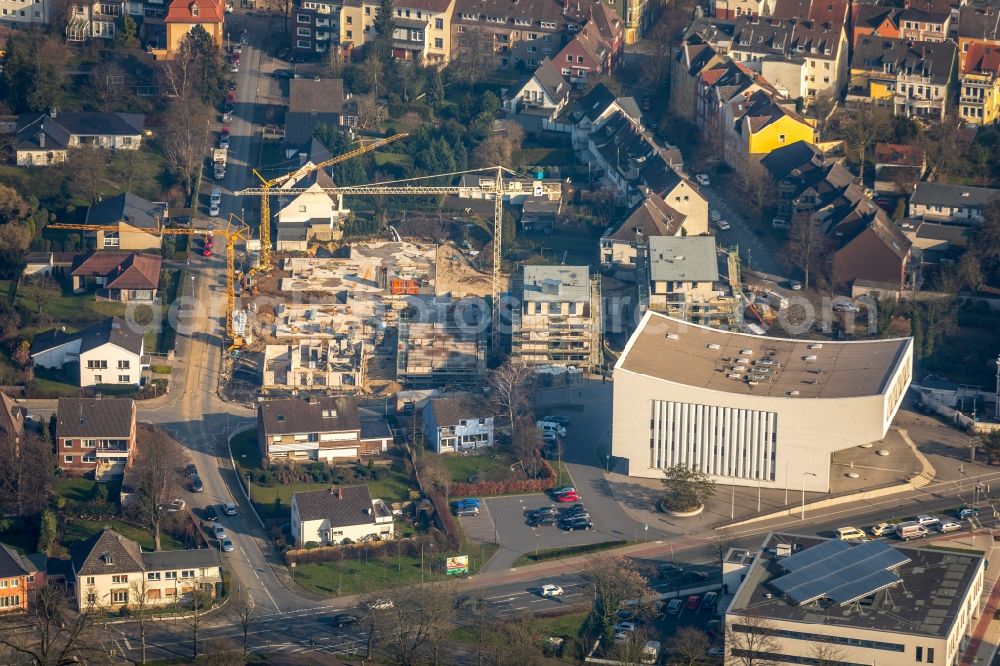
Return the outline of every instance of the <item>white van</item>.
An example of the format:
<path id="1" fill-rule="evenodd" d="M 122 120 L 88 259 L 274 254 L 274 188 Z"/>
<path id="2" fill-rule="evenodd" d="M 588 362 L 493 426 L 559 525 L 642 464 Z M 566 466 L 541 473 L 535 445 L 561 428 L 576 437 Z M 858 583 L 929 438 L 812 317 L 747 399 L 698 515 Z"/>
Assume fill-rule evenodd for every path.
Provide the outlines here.
<path id="1" fill-rule="evenodd" d="M 538 420 L 535 425 L 544 433 L 552 433 L 557 435 L 560 437 L 565 437 L 566 433 L 566 429 L 558 423 L 548 421 Z"/>
<path id="2" fill-rule="evenodd" d="M 896 534 L 899 539 L 906 541 L 918 538 L 923 538 L 929 533 L 927 528 L 914 521 L 909 521 L 898 524 L 896 528 Z"/>

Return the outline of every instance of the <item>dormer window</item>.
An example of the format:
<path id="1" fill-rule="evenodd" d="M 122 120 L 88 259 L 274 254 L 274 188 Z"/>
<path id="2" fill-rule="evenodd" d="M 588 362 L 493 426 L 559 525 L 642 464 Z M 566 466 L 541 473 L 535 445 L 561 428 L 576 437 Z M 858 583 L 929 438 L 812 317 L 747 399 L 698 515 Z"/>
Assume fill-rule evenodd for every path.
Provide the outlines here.
<path id="1" fill-rule="evenodd" d="M 114 559 L 113 555 L 109 553 L 105 553 L 102 557 L 106 566 L 114 565 Z"/>
<path id="2" fill-rule="evenodd" d="M 199 8 L 197 4 L 196 3 L 192 3 L 189 7 L 190 7 L 191 15 L 196 17 L 199 16 Z"/>

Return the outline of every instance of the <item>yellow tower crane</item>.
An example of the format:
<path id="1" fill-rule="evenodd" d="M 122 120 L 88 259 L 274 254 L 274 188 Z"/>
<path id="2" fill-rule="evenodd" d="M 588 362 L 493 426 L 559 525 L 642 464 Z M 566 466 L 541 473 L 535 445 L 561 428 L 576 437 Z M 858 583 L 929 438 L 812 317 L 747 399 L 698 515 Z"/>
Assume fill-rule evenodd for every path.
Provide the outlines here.
<path id="1" fill-rule="evenodd" d="M 236 335 L 235 316 L 235 245 L 238 240 L 248 241 L 251 237 L 250 228 L 236 216 L 231 214 L 227 227 L 222 229 L 198 228 L 159 227 L 153 233 L 163 235 L 220 235 L 226 238 L 226 288 L 227 292 L 226 311 L 226 332 L 234 347 L 242 347 L 245 339 Z M 45 226 L 48 229 L 118 232 L 124 231 L 117 225 L 97 225 L 55 223 Z M 151 233 L 147 230 L 138 230 L 134 233 Z"/>
<path id="2" fill-rule="evenodd" d="M 322 188 L 327 194 L 348 195 L 378 195 L 401 196 L 426 195 L 457 195 L 462 196 L 481 195 L 494 197 L 494 226 L 491 327 L 492 331 L 492 355 L 498 355 L 499 331 L 499 302 L 501 279 L 503 197 L 513 194 L 530 194 L 537 198 L 553 198 L 561 196 L 561 186 L 534 180 L 529 191 L 524 190 L 522 182 L 526 178 L 502 166 L 480 169 L 363 185 Z M 414 184 L 418 181 L 434 178 L 453 177 L 477 173 L 484 174 L 475 185 L 430 186 Z M 246 188 L 235 194 L 243 196 L 267 195 L 268 188 Z M 305 192 L 305 188 L 284 188 L 282 194 L 299 194 Z"/>
<path id="3" fill-rule="evenodd" d="M 331 158 L 317 164 L 307 165 L 296 170 L 271 179 L 265 179 L 255 168 L 253 172 L 261 181 L 261 187 L 253 188 L 254 194 L 259 194 L 261 198 L 260 207 L 261 212 L 259 233 L 261 244 L 261 269 L 266 270 L 270 267 L 271 255 L 270 220 L 270 197 L 272 190 L 279 187 L 293 178 L 301 178 L 315 171 L 341 163 L 394 142 L 407 137 L 408 133 L 400 133 L 378 140 L 343 154 Z M 306 190 L 300 188 L 293 192 L 300 193 Z M 292 192 L 294 190 L 285 190 L 281 193 Z"/>

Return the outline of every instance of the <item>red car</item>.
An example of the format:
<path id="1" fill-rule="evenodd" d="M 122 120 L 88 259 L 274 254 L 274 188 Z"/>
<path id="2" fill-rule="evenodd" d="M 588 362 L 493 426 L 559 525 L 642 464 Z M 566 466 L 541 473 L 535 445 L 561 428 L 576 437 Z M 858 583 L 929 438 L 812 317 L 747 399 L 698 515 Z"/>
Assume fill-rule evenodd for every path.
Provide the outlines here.
<path id="1" fill-rule="evenodd" d="M 203 256 L 206 257 L 211 257 L 213 253 L 211 247 L 206 246 L 203 250 Z"/>
<path id="2" fill-rule="evenodd" d="M 687 599 L 686 608 L 690 610 L 697 610 L 699 603 L 699 595 L 690 595 Z"/>
<path id="3" fill-rule="evenodd" d="M 203 236 L 203 243 L 205 248 L 213 248 L 213 237 L 207 234 Z"/>
<path id="4" fill-rule="evenodd" d="M 236 96 L 235 91 L 231 91 L 227 93 L 226 99 L 226 103 L 229 104 L 234 104 L 236 101 Z"/>
<path id="5" fill-rule="evenodd" d="M 580 497 L 575 493 L 567 493 L 556 496 L 556 501 L 561 503 L 565 503 L 580 502 Z"/>

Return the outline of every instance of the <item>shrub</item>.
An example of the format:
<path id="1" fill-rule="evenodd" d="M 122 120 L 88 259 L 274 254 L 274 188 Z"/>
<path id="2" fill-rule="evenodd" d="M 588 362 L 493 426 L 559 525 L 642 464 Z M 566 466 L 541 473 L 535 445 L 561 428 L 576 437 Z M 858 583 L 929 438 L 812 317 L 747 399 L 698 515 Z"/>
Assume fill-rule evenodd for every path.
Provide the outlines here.
<path id="1" fill-rule="evenodd" d="M 557 477 L 555 471 L 547 461 L 541 460 L 542 472 L 540 478 L 531 479 L 500 481 L 486 481 L 475 483 L 454 483 L 449 486 L 449 495 L 454 496 L 486 496 L 536 492 L 541 492 L 553 486 Z"/>

